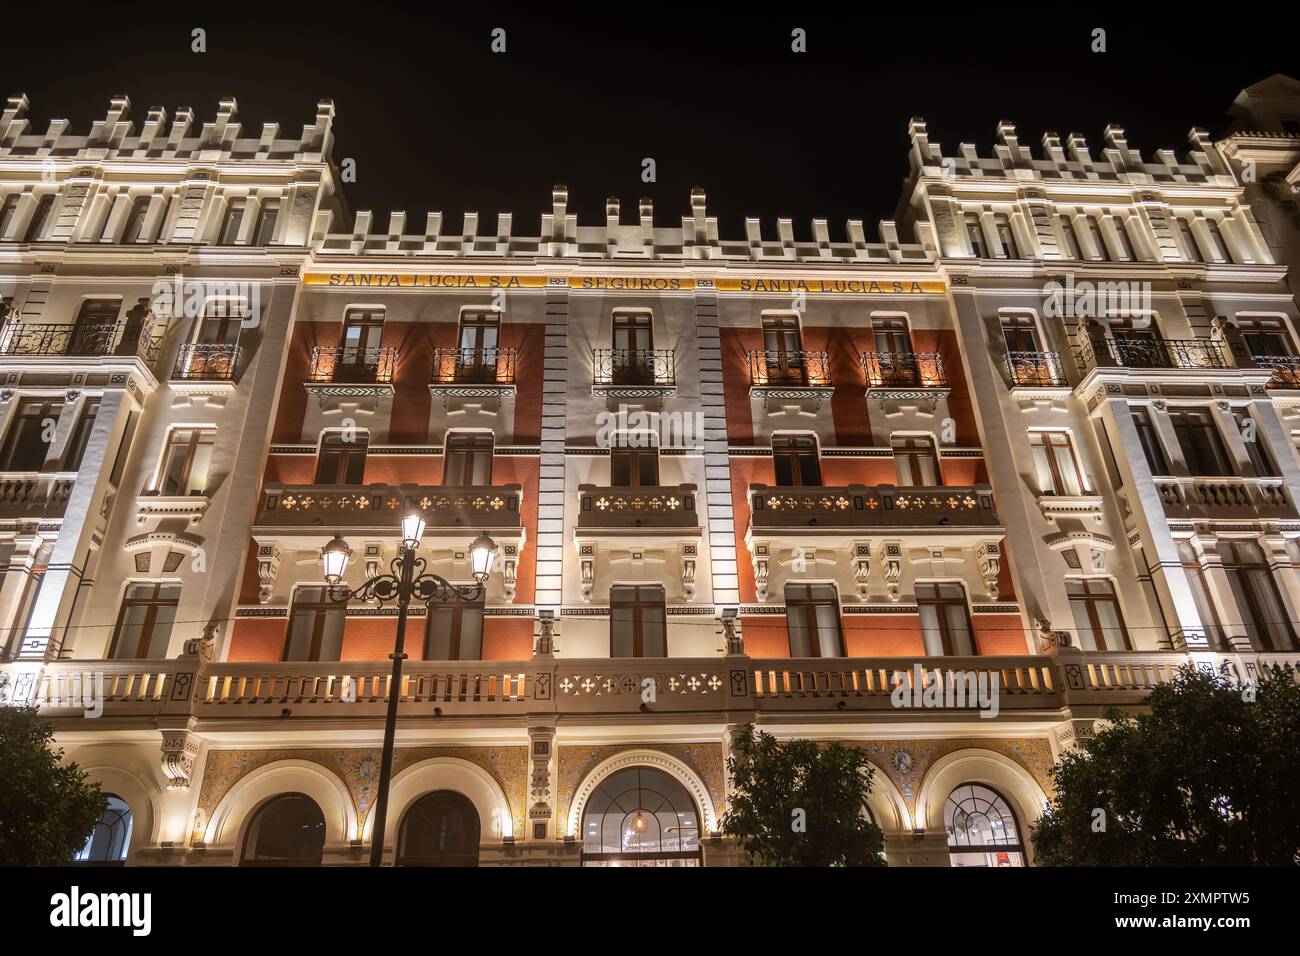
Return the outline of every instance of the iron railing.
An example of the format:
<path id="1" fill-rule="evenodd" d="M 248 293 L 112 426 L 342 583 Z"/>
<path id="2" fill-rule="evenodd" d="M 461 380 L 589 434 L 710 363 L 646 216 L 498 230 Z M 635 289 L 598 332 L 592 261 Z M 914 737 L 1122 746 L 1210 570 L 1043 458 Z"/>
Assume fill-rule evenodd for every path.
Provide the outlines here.
<path id="1" fill-rule="evenodd" d="M 1273 374 L 1267 386 L 1271 388 L 1300 389 L 1300 357 L 1293 356 L 1255 355 L 1251 357 L 1257 367 L 1271 370 Z"/>
<path id="2" fill-rule="evenodd" d="M 433 385 L 514 385 L 515 378 L 516 348 L 450 348 L 434 349 Z"/>
<path id="3" fill-rule="evenodd" d="M 944 388 L 948 386 L 941 354 L 934 352 L 865 352 L 861 358 L 868 386 L 872 388 Z"/>
<path id="4" fill-rule="evenodd" d="M 671 386 L 675 384 L 675 351 L 670 349 L 598 349 L 593 351 L 594 384 L 602 386 Z"/>
<path id="5" fill-rule="evenodd" d="M 1067 382 L 1058 353 L 1038 351 L 1013 351 L 1006 354 L 1005 363 L 1011 385 L 1021 387 L 1051 387 L 1066 386 Z"/>
<path id="6" fill-rule="evenodd" d="M 1221 343 L 1206 339 L 1177 340 L 1092 338 L 1077 351 L 1076 360 L 1081 373 L 1096 368 L 1117 367 L 1137 369 L 1216 369 L 1229 367 Z"/>
<path id="7" fill-rule="evenodd" d="M 312 383 L 355 384 L 390 384 L 393 380 L 398 353 L 396 348 L 382 347 L 369 348 L 353 347 L 326 347 L 313 347 L 308 379 Z"/>
<path id="8" fill-rule="evenodd" d="M 747 353 L 751 386 L 830 387 L 832 383 L 828 355 L 823 351 L 754 350 Z"/>
<path id="9" fill-rule="evenodd" d="M 240 347 L 236 344 L 218 344 L 186 343 L 181 346 L 173 372 L 173 380 L 228 381 L 233 381 L 240 356 Z"/>
<path id="10" fill-rule="evenodd" d="M 157 357 L 160 338 L 145 334 L 146 323 L 123 322 L 86 324 L 82 323 L 27 323 L 12 320 L 0 333 L 0 354 L 32 356 L 107 357 L 139 357 L 151 364 Z"/>

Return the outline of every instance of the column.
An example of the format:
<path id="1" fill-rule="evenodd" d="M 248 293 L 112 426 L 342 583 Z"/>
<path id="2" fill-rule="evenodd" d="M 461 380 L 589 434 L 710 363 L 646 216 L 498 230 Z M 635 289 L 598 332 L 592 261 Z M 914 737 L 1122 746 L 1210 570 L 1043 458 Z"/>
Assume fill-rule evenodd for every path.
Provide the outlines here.
<path id="1" fill-rule="evenodd" d="M 696 309 L 698 328 L 698 370 L 703 418 L 710 572 L 714 604 L 719 607 L 739 606 L 737 554 L 726 422 L 721 342 L 716 292 L 710 291 L 696 293 Z"/>
<path id="2" fill-rule="evenodd" d="M 535 604 L 539 611 L 547 609 L 557 614 L 562 602 L 562 573 L 564 553 L 565 471 L 565 448 L 567 425 L 567 385 L 569 295 L 565 279 L 553 279 L 546 292 L 546 320 L 544 348 L 536 558 Z"/>

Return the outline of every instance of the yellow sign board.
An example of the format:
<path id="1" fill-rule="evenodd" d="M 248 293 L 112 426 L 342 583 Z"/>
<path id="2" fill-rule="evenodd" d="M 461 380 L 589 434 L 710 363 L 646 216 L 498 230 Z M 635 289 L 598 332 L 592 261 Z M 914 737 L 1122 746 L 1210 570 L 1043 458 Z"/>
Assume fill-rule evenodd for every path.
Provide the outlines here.
<path id="1" fill-rule="evenodd" d="M 494 275 L 369 273 L 307 273 L 303 279 L 303 284 L 336 287 L 369 288 L 381 289 L 392 288 L 459 289 L 508 289 L 543 288 L 548 284 L 545 276 L 530 275 L 526 276 Z"/>
<path id="2" fill-rule="evenodd" d="M 388 273 L 308 273 L 302 278 L 305 285 L 341 288 L 394 289 L 439 289 L 458 290 L 539 289 L 547 287 L 550 280 L 544 275 L 495 275 Z M 749 294 L 785 294 L 814 293 L 892 296 L 945 293 L 943 281 L 907 279 L 794 279 L 759 277 L 718 278 L 711 284 L 716 291 Z M 572 276 L 559 280 L 572 290 L 643 292 L 676 292 L 710 288 L 709 281 L 681 276 Z"/>
<path id="3" fill-rule="evenodd" d="M 804 292 L 815 293 L 884 295 L 942 294 L 945 290 L 944 282 L 906 279 L 820 279 L 737 278 L 733 279 L 718 279 L 715 284 L 718 291 L 749 293 L 776 293 L 787 294 Z"/>

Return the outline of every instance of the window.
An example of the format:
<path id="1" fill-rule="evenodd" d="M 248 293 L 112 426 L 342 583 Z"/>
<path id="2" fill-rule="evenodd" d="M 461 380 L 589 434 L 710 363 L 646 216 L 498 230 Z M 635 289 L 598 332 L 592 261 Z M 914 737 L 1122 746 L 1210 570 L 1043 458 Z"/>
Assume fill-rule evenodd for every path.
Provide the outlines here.
<path id="1" fill-rule="evenodd" d="M 1076 457 L 1069 433 L 1061 431 L 1030 432 L 1029 439 L 1041 494 L 1061 496 L 1079 496 L 1085 493 Z"/>
<path id="2" fill-rule="evenodd" d="M 174 206 L 175 198 L 174 194 L 167 196 L 162 212 L 157 221 L 157 227 L 154 234 L 153 240 L 156 244 L 164 241 L 163 234 Z"/>
<path id="3" fill-rule="evenodd" d="M 459 353 L 456 373 L 458 382 L 496 383 L 499 354 L 500 315 L 494 311 L 478 312 L 465 312 L 461 314 L 458 342 Z"/>
<path id="4" fill-rule="evenodd" d="M 1077 260 L 1081 258 L 1078 241 L 1070 215 L 1059 215 L 1060 230 L 1063 242 L 1062 249 L 1067 258 Z"/>
<path id="5" fill-rule="evenodd" d="M 490 433 L 462 433 L 450 432 L 447 437 L 443 485 L 458 487 L 485 487 L 491 485 L 494 439 Z"/>
<path id="6" fill-rule="evenodd" d="M 358 434 L 353 441 L 347 441 L 345 432 L 326 432 L 322 439 L 319 452 L 315 484 L 363 485 L 369 434 Z"/>
<path id="7" fill-rule="evenodd" d="M 144 222 L 152 201 L 150 195 L 139 196 L 132 200 L 122 233 L 121 243 L 125 244 L 139 242 L 143 237 Z"/>
<path id="8" fill-rule="evenodd" d="M 920 621 L 926 654 L 930 656 L 974 656 L 974 646 L 964 587 L 959 582 L 944 583 L 916 584 L 916 592 Z"/>
<path id="9" fill-rule="evenodd" d="M 801 385 L 807 380 L 800 327 L 797 315 L 771 315 L 762 317 L 766 374 L 766 383 Z"/>
<path id="10" fill-rule="evenodd" d="M 1105 260 L 1110 259 L 1109 250 L 1103 238 L 1096 217 L 1089 215 L 1082 215 L 1077 221 L 1082 223 L 1093 244 L 1096 260 Z"/>
<path id="11" fill-rule="evenodd" d="M 1010 259 L 1018 259 L 1022 258 L 1020 254 L 1014 237 L 1014 233 L 1008 216 L 999 214 L 994 217 L 995 227 L 1001 249 L 1006 257 Z"/>
<path id="12" fill-rule="evenodd" d="M 53 208 L 57 195 L 53 193 L 48 193 L 38 198 L 36 208 L 28 224 L 23 241 L 30 243 L 41 241 L 48 220 Z"/>
<path id="13" fill-rule="evenodd" d="M 1232 650 L 1225 640 L 1225 635 L 1209 593 L 1203 569 L 1195 556 L 1183 555 L 1182 566 L 1186 574 L 1196 610 L 1201 622 L 1204 634 L 1213 649 L 1223 652 Z"/>
<path id="14" fill-rule="evenodd" d="M 611 658 L 666 657 L 666 624 L 665 593 L 662 586 L 619 585 L 611 588 L 610 595 L 611 621 Z"/>
<path id="15" fill-rule="evenodd" d="M 7 235 L 15 217 L 19 201 L 21 197 L 19 193 L 10 193 L 0 205 L 0 240 L 4 239 Z"/>
<path id="16" fill-rule="evenodd" d="M 0 466 L 4 471 L 39 472 L 43 470 L 50 450 L 58 420 L 62 413 L 63 403 L 44 399 L 23 399 L 14 413 L 6 435 L 3 447 L 0 451 Z"/>
<path id="17" fill-rule="evenodd" d="M 906 487 L 933 487 L 941 484 L 938 461 L 933 441 L 930 437 L 916 436 L 892 436 L 891 441 L 896 467 L 898 485 Z"/>
<path id="18" fill-rule="evenodd" d="M 1040 351 L 1035 323 L 1032 315 L 1016 314 L 1000 316 L 1000 324 L 1005 346 L 1009 354 L 1034 353 Z"/>
<path id="19" fill-rule="evenodd" d="M 612 447 L 610 452 L 611 464 L 611 486 L 616 487 L 653 487 L 659 485 L 658 456 L 658 449 L 652 444 L 642 442 L 635 444 L 619 444 Z M 632 436 L 620 435 L 624 441 L 630 442 Z"/>
<path id="20" fill-rule="evenodd" d="M 816 441 L 812 435 L 778 435 L 772 437 L 775 480 L 777 487 L 804 486 L 821 486 L 821 476 Z"/>
<path id="21" fill-rule="evenodd" d="M 25 576 L 26 580 L 22 582 L 22 592 L 18 605 L 17 612 L 13 619 L 14 623 L 4 647 L 4 659 L 12 659 L 19 651 L 24 637 L 30 624 L 44 576 L 48 569 L 45 565 L 34 565 Z M 20 568 L 11 566 L 5 574 L 21 575 L 25 572 Z"/>
<path id="22" fill-rule="evenodd" d="M 631 766 L 614 771 L 604 778 L 592 792 L 584 808 L 581 825 L 582 865 L 594 867 L 696 867 L 702 864 L 700 849 L 700 818 L 694 802 L 684 786 L 664 770 L 645 766 Z"/>
<path id="23" fill-rule="evenodd" d="M 227 203 L 218 241 L 219 245 L 234 245 L 238 240 L 248 203 L 247 198 L 230 198 Z"/>
<path id="24" fill-rule="evenodd" d="M 1262 548 L 1254 541 L 1219 539 L 1218 550 L 1235 603 L 1247 636 L 1256 651 L 1300 651 L 1295 632 Z"/>
<path id="25" fill-rule="evenodd" d="M 876 352 L 897 355 L 910 355 L 913 349 L 907 322 L 903 317 L 880 317 L 872 319 L 873 339 Z"/>
<path id="26" fill-rule="evenodd" d="M 107 805 L 83 847 L 73 858 L 74 863 L 108 865 L 121 864 L 126 860 L 132 832 L 132 814 L 128 805 L 118 795 L 106 793 Z"/>
<path id="27" fill-rule="evenodd" d="M 1221 231 L 1218 221 L 1208 217 L 1205 221 L 1210 240 L 1218 259 L 1226 263 L 1230 263 L 1234 261 L 1229 253 L 1228 248 Z"/>
<path id="28" fill-rule="evenodd" d="M 1159 438 L 1149 412 L 1145 407 L 1131 408 L 1133 421 L 1149 468 L 1153 475 L 1161 476 L 1170 475 L 1170 469 Z"/>
<path id="29" fill-rule="evenodd" d="M 613 328 L 612 373 L 614 384 L 655 384 L 652 322 L 650 313 L 640 312 L 617 311 L 612 314 Z"/>
<path id="30" fill-rule="evenodd" d="M 354 310 L 347 311 L 340 341 L 340 350 L 334 370 L 333 381 L 338 382 L 375 382 L 379 374 L 380 351 L 385 313 L 381 310 Z"/>
<path id="31" fill-rule="evenodd" d="M 791 656 L 797 658 L 826 657 L 843 657 L 845 653 L 841 627 L 840 612 L 836 588 L 832 585 L 786 584 L 785 591 L 787 626 Z"/>
<path id="32" fill-rule="evenodd" d="M 322 859 L 326 833 L 324 816 L 315 801 L 302 793 L 290 793 L 271 798 L 257 810 L 250 824 L 245 838 L 241 861 L 243 866 L 320 866 Z"/>
<path id="33" fill-rule="evenodd" d="M 100 409 L 100 398 L 86 400 L 69 439 L 63 458 L 62 471 L 71 472 L 79 470 Z"/>
<path id="34" fill-rule="evenodd" d="M 1277 477 L 1281 474 L 1268 449 L 1257 422 L 1250 413 L 1243 410 L 1234 410 L 1233 415 L 1254 470 L 1256 477 Z"/>
<path id="35" fill-rule="evenodd" d="M 1212 412 L 1206 409 L 1185 409 L 1170 409 L 1169 416 L 1189 474 L 1196 477 L 1234 476 L 1237 469 L 1232 465 L 1218 429 L 1212 419 Z"/>
<path id="36" fill-rule="evenodd" d="M 341 648 L 347 609 L 346 603 L 332 601 L 325 587 L 305 587 L 295 590 L 289 621 L 288 631 L 283 657 L 283 661 L 339 661 L 341 656 Z"/>
<path id="37" fill-rule="evenodd" d="M 193 428 L 177 428 L 169 433 L 164 449 L 162 463 L 153 492 L 163 496 L 206 496 L 209 476 L 209 470 L 216 434 L 215 429 Z"/>
<path id="38" fill-rule="evenodd" d="M 484 605 L 481 598 L 476 601 L 449 600 L 430 605 L 426 620 L 424 651 L 424 659 L 443 661 L 466 660 L 480 660 L 482 656 Z"/>
<path id="39" fill-rule="evenodd" d="M 107 355 L 112 354 L 122 302 L 115 298 L 93 298 L 83 300 L 76 315 L 66 350 L 67 354 L 77 356 Z"/>
<path id="40" fill-rule="evenodd" d="M 1066 585 L 1075 626 L 1078 632 L 1081 647 L 1085 650 L 1096 651 L 1131 649 L 1127 633 L 1112 582 L 1106 579 L 1088 578 L 1067 580 Z"/>
<path id="41" fill-rule="evenodd" d="M 1261 358 L 1294 356 L 1296 352 L 1283 321 L 1276 318 L 1239 318 L 1235 321 L 1241 331 L 1244 344 L 1252 357 Z"/>
<path id="42" fill-rule="evenodd" d="M 979 214 L 967 213 L 964 218 L 967 236 L 974 256 L 981 259 L 988 258 L 988 254 Z"/>
<path id="43" fill-rule="evenodd" d="M 253 244 L 263 246 L 271 244 L 274 236 L 280 210 L 281 202 L 277 197 L 261 201 L 254 231 Z"/>
<path id="44" fill-rule="evenodd" d="M 951 865 L 955 867 L 1021 867 L 1025 865 L 1023 845 L 1014 814 L 1004 798 L 991 789 L 980 784 L 963 784 L 955 789 L 945 803 L 944 820 L 948 838 Z"/>
<path id="45" fill-rule="evenodd" d="M 127 587 L 116 624 L 108 657 L 112 659 L 144 659 L 165 657 L 182 589 L 177 585 L 151 584 L 134 584 Z"/>
<path id="46" fill-rule="evenodd" d="M 1125 261 L 1133 261 L 1137 258 L 1129 235 L 1127 231 L 1125 220 L 1122 216 L 1116 215 L 1112 217 L 1116 239 L 1121 255 L 1121 259 Z"/>
<path id="47" fill-rule="evenodd" d="M 1187 257 L 1188 261 L 1203 262 L 1204 260 L 1188 219 L 1179 217 L 1176 221 L 1184 252 Z"/>
<path id="48" fill-rule="evenodd" d="M 425 794 L 413 803 L 403 817 L 398 836 L 396 862 L 398 866 L 478 866 L 481 823 L 473 803 L 461 793 L 443 790 Z"/>

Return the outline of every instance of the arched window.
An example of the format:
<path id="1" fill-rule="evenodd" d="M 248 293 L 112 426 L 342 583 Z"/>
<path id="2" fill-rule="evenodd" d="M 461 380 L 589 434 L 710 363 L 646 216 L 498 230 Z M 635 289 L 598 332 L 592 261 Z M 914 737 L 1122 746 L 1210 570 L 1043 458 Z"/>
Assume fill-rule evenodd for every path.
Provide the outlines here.
<path id="1" fill-rule="evenodd" d="M 699 841 L 699 814 L 694 802 L 682 784 L 664 771 L 647 767 L 629 767 L 614 772 L 604 779 L 591 795 L 584 810 L 581 836 L 583 843 L 582 858 L 584 866 L 699 866 L 701 861 Z"/>
<path id="2" fill-rule="evenodd" d="M 107 794 L 107 806 L 88 838 L 84 847 L 73 858 L 77 864 L 104 865 L 119 865 L 126 860 L 132 829 L 132 814 L 128 805 L 119 797 L 113 794 Z"/>
<path id="3" fill-rule="evenodd" d="M 399 832 L 396 862 L 398 866 L 478 866 L 481 824 L 476 809 L 467 797 L 452 791 L 435 791 L 420 797 L 404 815 Z"/>
<path id="4" fill-rule="evenodd" d="M 309 797 L 300 793 L 289 793 L 272 798 L 257 810 L 245 838 L 241 865 L 300 866 L 315 866 L 321 864 L 325 837 L 325 821 L 319 806 Z"/>
<path id="5" fill-rule="evenodd" d="M 1025 865 L 1023 846 L 1014 814 L 1005 799 L 988 787 L 978 784 L 962 784 L 954 790 L 945 804 L 944 815 L 952 866 L 979 867 L 1017 867 Z"/>

